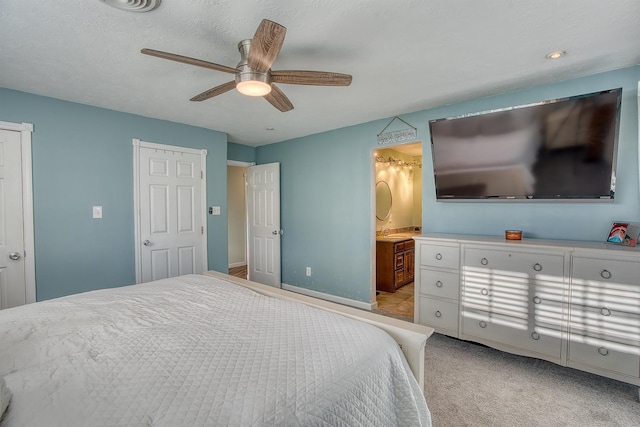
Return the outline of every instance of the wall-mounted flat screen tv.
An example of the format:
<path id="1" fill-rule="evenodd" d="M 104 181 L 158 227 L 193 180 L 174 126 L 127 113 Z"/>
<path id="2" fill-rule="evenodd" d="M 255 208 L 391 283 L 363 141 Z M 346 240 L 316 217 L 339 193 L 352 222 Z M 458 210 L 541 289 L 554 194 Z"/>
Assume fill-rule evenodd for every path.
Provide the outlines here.
<path id="1" fill-rule="evenodd" d="M 457 117 L 429 121 L 436 193 L 438 201 L 501 200 L 539 200 L 612 201 L 615 193 L 615 169 L 622 89 L 618 88 L 599 92 Z"/>

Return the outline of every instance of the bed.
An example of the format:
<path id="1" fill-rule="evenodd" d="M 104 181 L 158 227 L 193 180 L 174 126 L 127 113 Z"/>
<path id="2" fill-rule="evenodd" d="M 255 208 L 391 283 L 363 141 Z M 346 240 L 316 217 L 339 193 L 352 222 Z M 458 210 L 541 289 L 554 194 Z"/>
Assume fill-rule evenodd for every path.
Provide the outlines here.
<path id="1" fill-rule="evenodd" d="M 189 275 L 130 286 L 84 293 L 0 311 L 0 403 L 8 401 L 0 426 L 249 426 L 256 425 L 353 426 L 430 426 L 430 415 L 422 393 L 425 342 L 432 329 L 318 300 L 217 273 Z"/>

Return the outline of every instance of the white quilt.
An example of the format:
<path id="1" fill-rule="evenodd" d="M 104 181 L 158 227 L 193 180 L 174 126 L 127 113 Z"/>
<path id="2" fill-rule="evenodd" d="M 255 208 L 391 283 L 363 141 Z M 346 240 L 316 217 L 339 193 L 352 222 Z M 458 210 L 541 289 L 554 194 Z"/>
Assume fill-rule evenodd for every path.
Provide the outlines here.
<path id="1" fill-rule="evenodd" d="M 382 330 L 361 322 L 295 302 L 264 296 L 243 287 L 211 277 L 192 275 L 121 288 L 96 291 L 0 311 L 0 372 L 13 396 L 0 426 L 308 426 L 430 426 L 430 415 L 420 390 L 397 344 Z"/>

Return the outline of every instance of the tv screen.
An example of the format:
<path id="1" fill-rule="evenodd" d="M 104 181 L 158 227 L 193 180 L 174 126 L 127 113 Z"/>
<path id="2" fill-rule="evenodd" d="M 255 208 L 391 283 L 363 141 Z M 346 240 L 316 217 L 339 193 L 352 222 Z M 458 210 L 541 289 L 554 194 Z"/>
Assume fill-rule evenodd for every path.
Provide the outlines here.
<path id="1" fill-rule="evenodd" d="M 429 122 L 436 192 L 438 201 L 457 200 L 613 200 L 615 191 L 615 167 L 622 88 L 599 92 L 456 117 L 433 120 Z"/>

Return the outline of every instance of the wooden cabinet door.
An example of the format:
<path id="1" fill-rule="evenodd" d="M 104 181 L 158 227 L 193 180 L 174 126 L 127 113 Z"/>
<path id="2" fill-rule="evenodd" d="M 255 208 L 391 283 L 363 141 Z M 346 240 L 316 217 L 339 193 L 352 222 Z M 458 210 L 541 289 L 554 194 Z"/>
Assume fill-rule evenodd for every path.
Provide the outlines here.
<path id="1" fill-rule="evenodd" d="M 409 249 L 404 251 L 404 262 L 405 278 L 405 282 L 408 283 L 414 280 L 415 255 L 414 249 Z"/>

